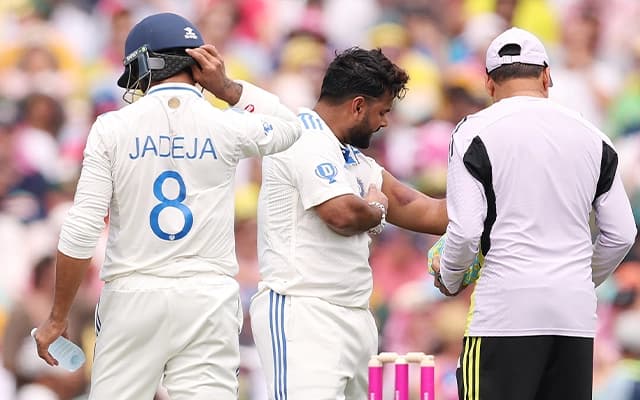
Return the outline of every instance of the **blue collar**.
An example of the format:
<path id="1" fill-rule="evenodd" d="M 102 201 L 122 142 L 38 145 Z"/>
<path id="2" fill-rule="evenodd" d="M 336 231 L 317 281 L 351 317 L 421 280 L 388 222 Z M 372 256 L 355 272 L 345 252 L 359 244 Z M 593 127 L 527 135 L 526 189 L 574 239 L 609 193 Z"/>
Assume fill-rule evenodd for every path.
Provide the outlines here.
<path id="1" fill-rule="evenodd" d="M 341 149 L 345 162 L 347 165 L 358 164 L 358 161 L 355 156 L 356 151 L 352 147 L 348 145 L 344 146 L 341 145 Z"/>

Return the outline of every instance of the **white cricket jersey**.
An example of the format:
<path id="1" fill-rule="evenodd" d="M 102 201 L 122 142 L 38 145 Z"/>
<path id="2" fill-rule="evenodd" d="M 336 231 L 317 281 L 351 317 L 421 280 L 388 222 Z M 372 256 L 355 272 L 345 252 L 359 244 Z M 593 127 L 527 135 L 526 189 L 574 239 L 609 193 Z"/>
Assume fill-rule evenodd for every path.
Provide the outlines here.
<path id="1" fill-rule="evenodd" d="M 463 120 L 452 136 L 447 186 L 447 205 L 450 222 L 447 229 L 447 239 L 441 262 L 442 276 L 446 286 L 454 292 L 459 287 L 465 270 L 479 250 L 486 257 L 472 297 L 467 332 L 468 336 L 513 336 L 552 335 L 594 337 L 596 325 L 596 300 L 594 285 L 600 284 L 615 268 L 630 248 L 636 232 L 629 202 L 617 171 L 617 156 L 609 139 L 579 115 L 544 98 L 530 97 L 514 97 L 501 100 L 490 107 Z M 589 224 L 589 217 L 592 207 L 599 233 L 593 245 Z"/>
<path id="2" fill-rule="evenodd" d="M 210 272 L 234 276 L 238 269 L 234 246 L 234 200 L 233 183 L 236 164 L 243 158 L 274 153 L 288 148 L 301 134 L 301 125 L 293 113 L 281 104 L 276 96 L 243 81 L 243 92 L 237 108 L 255 109 L 256 114 L 231 109 L 222 111 L 211 106 L 193 85 L 174 83 L 162 84 L 152 87 L 144 97 L 120 110 L 100 116 L 91 129 L 85 150 L 82 170 L 72 208 L 62 228 L 58 249 L 68 256 L 83 259 L 91 257 L 108 213 L 109 233 L 105 260 L 100 276 L 105 281 L 134 272 L 159 276 L 180 277 L 202 272 Z"/>
<path id="3" fill-rule="evenodd" d="M 263 177 L 258 206 L 258 252 L 261 275 L 260 289 L 267 287 L 281 294 L 288 295 L 317 297 L 341 306 L 367 308 L 372 288 L 372 272 L 368 261 L 370 238 L 366 232 L 346 237 L 332 231 L 315 211 L 314 207 L 337 196 L 351 194 L 363 197 L 371 183 L 382 189 L 382 168 L 372 159 L 351 146 L 342 145 L 323 120 L 313 110 L 303 110 L 299 117 L 303 124 L 304 132 L 299 140 L 287 150 L 263 159 Z"/>

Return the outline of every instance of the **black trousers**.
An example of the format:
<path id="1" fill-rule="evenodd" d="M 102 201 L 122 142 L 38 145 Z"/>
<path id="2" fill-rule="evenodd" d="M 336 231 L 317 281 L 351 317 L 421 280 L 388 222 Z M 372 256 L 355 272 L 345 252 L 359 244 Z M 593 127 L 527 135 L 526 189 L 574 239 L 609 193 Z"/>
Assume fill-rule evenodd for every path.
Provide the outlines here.
<path id="1" fill-rule="evenodd" d="M 521 337 L 464 337 L 459 369 L 456 373 L 460 400 L 592 400 L 593 365 L 593 338 L 558 336 L 523 336 Z"/>

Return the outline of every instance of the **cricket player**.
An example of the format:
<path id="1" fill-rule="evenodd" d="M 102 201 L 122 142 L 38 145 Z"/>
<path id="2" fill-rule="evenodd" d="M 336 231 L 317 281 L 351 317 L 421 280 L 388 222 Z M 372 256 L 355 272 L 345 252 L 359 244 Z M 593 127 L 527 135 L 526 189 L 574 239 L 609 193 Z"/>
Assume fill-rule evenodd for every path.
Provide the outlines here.
<path id="1" fill-rule="evenodd" d="M 620 179 L 617 154 L 609 138 L 578 114 L 548 100 L 549 88 L 552 84 L 548 55 L 541 41 L 528 31 L 512 27 L 494 39 L 486 52 L 487 89 L 495 104 L 462 120 L 452 137 L 447 183 L 447 203 L 450 221 L 442 259 L 433 261 L 441 277 L 435 283 L 445 295 L 457 294 L 462 288 L 463 275 L 479 251 L 484 260 L 473 294 L 457 377 L 460 399 L 469 400 L 485 399 L 592 400 L 593 342 L 596 331 L 596 297 L 595 290 L 615 269 L 634 243 L 636 229 L 629 201 Z M 590 211 L 594 212 L 598 232 L 593 242 L 590 227 Z"/>
<path id="2" fill-rule="evenodd" d="M 307 400 L 364 399 L 367 391 L 367 363 L 371 355 L 378 353 L 378 330 L 368 306 L 372 289 L 372 272 L 368 261 L 371 236 L 381 233 L 386 221 L 414 231 L 438 234 L 445 232 L 447 221 L 445 201 L 430 198 L 402 184 L 374 160 L 364 155 L 359 149 L 367 148 L 374 133 L 387 125 L 387 117 L 395 100 L 402 97 L 409 76 L 379 51 L 352 48 L 336 56 L 326 71 L 317 105 L 298 114 L 305 130 L 300 139 L 287 151 L 263 159 L 263 178 L 258 207 L 258 248 L 261 277 L 258 293 L 253 298 L 250 309 L 253 333 L 266 377 L 270 399 Z"/>
<path id="3" fill-rule="evenodd" d="M 301 125 L 293 113 L 281 105 L 277 97 L 247 83 L 233 82 L 226 77 L 223 60 L 212 45 L 204 45 L 200 33 L 191 22 L 173 13 L 151 15 L 134 26 L 126 39 L 125 71 L 117 83 L 129 90 L 139 89 L 145 95 L 123 109 L 99 116 L 89 134 L 74 204 L 63 225 L 58 245 L 55 298 L 49 319 L 38 328 L 36 338 L 39 355 L 50 365 L 58 364 L 47 351 L 49 344 L 65 331 L 67 315 L 108 215 L 109 237 L 101 278 L 105 283 L 96 312 L 96 344 L 89 399 L 152 400 L 161 378 L 173 400 L 216 399 L 236 399 L 238 390 L 239 336 L 242 320 L 234 243 L 233 181 L 236 165 L 241 158 L 270 154 L 286 149 L 301 135 Z M 250 109 L 272 115 L 214 109 L 204 98 L 194 83 L 198 82 L 218 97 L 241 109 Z"/>

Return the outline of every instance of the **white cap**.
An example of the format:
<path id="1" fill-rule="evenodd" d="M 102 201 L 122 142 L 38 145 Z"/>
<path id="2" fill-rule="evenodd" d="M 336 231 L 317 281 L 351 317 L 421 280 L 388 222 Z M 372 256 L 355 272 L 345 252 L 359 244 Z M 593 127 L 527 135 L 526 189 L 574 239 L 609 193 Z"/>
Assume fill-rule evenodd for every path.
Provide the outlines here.
<path id="1" fill-rule="evenodd" d="M 536 36 L 529 32 L 519 28 L 513 27 L 503 32 L 494 39 L 489 46 L 486 53 L 486 68 L 488 73 L 503 65 L 515 63 L 530 64 L 544 66 L 549 66 L 549 58 L 543 44 Z M 521 47 L 520 55 L 509 55 L 499 56 L 499 52 L 505 45 L 514 44 Z"/>

